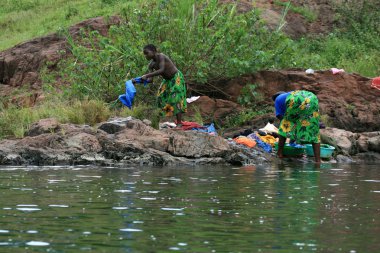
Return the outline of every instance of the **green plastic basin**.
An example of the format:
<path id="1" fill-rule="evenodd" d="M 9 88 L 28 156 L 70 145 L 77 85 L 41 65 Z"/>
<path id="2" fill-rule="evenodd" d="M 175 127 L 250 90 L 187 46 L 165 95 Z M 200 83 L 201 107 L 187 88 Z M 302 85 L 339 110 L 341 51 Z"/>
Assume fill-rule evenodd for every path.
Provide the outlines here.
<path id="1" fill-rule="evenodd" d="M 321 158 L 330 158 L 332 155 L 335 149 L 336 148 L 327 144 L 321 144 L 320 154 Z M 307 144 L 306 147 L 306 154 L 309 156 L 314 156 L 314 153 L 313 149 L 312 144 Z"/>
<path id="2" fill-rule="evenodd" d="M 300 148 L 291 147 L 287 142 L 284 147 L 283 154 L 283 155 L 288 156 L 299 156 L 304 154 L 306 147 Z M 278 143 L 275 143 L 275 149 L 277 152 L 278 148 Z"/>

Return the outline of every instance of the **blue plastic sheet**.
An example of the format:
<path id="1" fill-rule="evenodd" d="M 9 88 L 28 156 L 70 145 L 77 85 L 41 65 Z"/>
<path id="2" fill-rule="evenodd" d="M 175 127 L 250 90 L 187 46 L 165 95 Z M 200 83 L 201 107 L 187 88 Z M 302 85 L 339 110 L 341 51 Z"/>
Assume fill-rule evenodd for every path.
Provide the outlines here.
<path id="1" fill-rule="evenodd" d="M 251 134 L 247 136 L 247 137 L 255 140 L 258 146 L 262 148 L 263 149 L 268 153 L 271 153 L 272 151 L 272 146 L 264 142 L 254 133 Z"/>
<path id="2" fill-rule="evenodd" d="M 125 94 L 123 94 L 119 96 L 119 100 L 126 106 L 130 109 L 132 108 L 133 101 L 136 93 L 136 90 L 132 82 L 132 80 L 129 80 L 125 82 L 126 90 Z"/>
<path id="3" fill-rule="evenodd" d="M 213 123 L 209 124 L 211 125 L 204 125 L 203 128 L 194 128 L 191 130 L 195 130 L 201 132 L 205 132 L 213 135 L 217 135 L 217 132 Z"/>

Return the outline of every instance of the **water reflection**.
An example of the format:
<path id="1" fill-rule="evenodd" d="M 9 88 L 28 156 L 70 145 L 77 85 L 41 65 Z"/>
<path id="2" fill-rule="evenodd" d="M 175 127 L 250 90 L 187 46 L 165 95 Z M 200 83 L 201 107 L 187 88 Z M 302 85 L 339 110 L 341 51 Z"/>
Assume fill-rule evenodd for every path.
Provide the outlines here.
<path id="1" fill-rule="evenodd" d="M 22 252 L 29 248 L 33 252 L 93 251 L 102 252 L 162 252 L 169 251 L 202 252 L 353 252 L 380 252 L 377 236 L 380 229 L 379 213 L 380 209 L 380 172 L 375 165 L 331 165 L 319 168 L 312 164 L 284 163 L 268 166 L 163 168 L 128 168 L 124 169 L 96 168 L 4 168 L 0 170 L 0 217 L 0 252 L 18 249 Z"/>

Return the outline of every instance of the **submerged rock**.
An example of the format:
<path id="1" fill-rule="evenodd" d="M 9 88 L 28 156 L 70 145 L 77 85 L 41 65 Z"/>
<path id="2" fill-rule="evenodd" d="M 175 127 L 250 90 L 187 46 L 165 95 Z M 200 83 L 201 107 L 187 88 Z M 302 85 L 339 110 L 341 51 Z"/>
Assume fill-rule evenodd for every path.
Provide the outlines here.
<path id="1" fill-rule="evenodd" d="M 0 164 L 5 165 L 71 165 L 86 164 L 109 165 L 158 165 L 181 164 L 221 164 L 225 163 L 236 164 L 254 163 L 259 164 L 271 161 L 270 155 L 264 154 L 259 150 L 246 148 L 230 143 L 221 137 L 194 131 L 182 131 L 166 129 L 161 131 L 155 129 L 139 120 L 128 118 L 119 118 L 100 124 L 97 129 L 86 125 L 60 124 L 54 119 L 41 120 L 35 123 L 25 138 L 14 140 L 4 140 L 0 142 Z"/>

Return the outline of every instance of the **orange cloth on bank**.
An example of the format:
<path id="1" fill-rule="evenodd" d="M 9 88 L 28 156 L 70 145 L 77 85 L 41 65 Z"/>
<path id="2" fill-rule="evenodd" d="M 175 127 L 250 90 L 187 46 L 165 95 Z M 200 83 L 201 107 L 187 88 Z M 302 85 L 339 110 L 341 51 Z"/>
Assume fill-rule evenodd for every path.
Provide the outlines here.
<path id="1" fill-rule="evenodd" d="M 236 138 L 235 137 L 234 141 L 239 144 L 242 144 L 248 147 L 252 148 L 256 146 L 256 141 L 247 137 L 243 136 L 240 136 Z"/>

